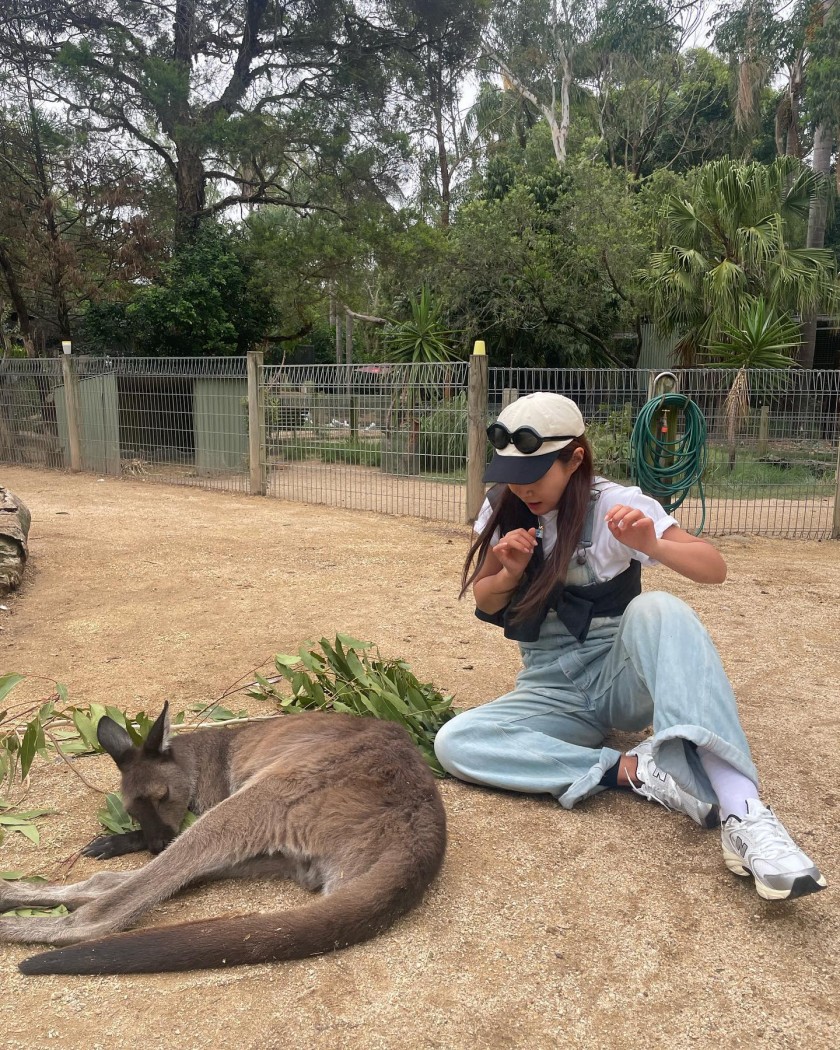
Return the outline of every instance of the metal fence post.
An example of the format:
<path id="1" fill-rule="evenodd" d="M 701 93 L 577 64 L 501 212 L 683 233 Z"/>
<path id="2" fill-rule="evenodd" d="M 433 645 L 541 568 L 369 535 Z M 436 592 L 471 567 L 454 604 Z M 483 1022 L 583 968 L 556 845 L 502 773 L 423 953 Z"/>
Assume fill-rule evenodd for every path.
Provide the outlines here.
<path id="1" fill-rule="evenodd" d="M 469 362 L 468 391 L 468 431 L 467 454 L 466 515 L 466 523 L 472 523 L 477 517 L 485 496 L 485 488 L 484 481 L 488 395 L 488 366 L 484 341 L 476 341 Z"/>
<path id="2" fill-rule="evenodd" d="M 762 405 L 760 410 L 758 443 L 756 447 L 757 453 L 761 456 L 766 455 L 769 447 L 769 435 L 770 409 L 768 405 Z"/>
<path id="3" fill-rule="evenodd" d="M 61 358 L 70 459 L 70 470 L 74 472 L 80 472 L 82 468 L 81 461 L 81 445 L 79 429 L 79 409 L 78 380 L 74 362 L 70 355 L 65 353 Z"/>
<path id="4" fill-rule="evenodd" d="M 252 495 L 266 495 L 265 448 L 265 418 L 263 389 L 262 385 L 264 358 L 262 351 L 248 351 L 247 356 L 247 372 L 248 394 L 250 489 Z"/>
<path id="5" fill-rule="evenodd" d="M 838 450 L 835 477 L 835 488 L 834 499 L 833 522 L 831 536 L 832 539 L 840 540 L 840 436 L 838 436 Z"/>

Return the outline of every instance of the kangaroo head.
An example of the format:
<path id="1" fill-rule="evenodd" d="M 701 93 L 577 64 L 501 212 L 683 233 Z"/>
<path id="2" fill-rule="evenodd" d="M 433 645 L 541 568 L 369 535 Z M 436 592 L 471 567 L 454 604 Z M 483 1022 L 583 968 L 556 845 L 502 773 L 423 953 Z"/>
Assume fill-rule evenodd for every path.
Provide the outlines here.
<path id="1" fill-rule="evenodd" d="M 178 833 L 190 803 L 191 787 L 188 775 L 179 765 L 169 747 L 169 729 L 168 706 L 168 702 L 153 725 L 142 746 L 134 746 L 127 731 L 108 716 L 101 717 L 97 727 L 97 736 L 104 750 L 113 758 L 121 773 L 121 791 L 125 809 L 139 824 L 148 849 L 153 855 L 161 852 Z"/>

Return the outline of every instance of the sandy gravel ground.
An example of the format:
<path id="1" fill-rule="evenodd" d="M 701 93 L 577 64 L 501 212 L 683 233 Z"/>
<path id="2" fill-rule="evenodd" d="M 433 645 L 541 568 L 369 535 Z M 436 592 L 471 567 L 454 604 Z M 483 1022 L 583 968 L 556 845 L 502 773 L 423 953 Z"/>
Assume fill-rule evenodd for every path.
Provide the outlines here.
<path id="1" fill-rule="evenodd" d="M 569 813 L 550 800 L 519 797 L 443 782 L 451 838 L 444 872 L 421 907 L 378 940 L 328 957 L 221 972 L 119 978 L 24 978 L 14 967 L 27 949 L 0 946 L 0 1030 L 7 1048 L 236 1048 L 240 1050 L 364 1048 L 670 1048 L 704 1047 L 829 1048 L 839 1044 L 840 854 L 837 758 L 840 747 L 840 544 L 727 538 L 716 541 L 730 562 L 730 577 L 722 588 L 699 587 L 671 574 L 648 573 L 646 587 L 665 586 L 694 606 L 712 631 L 736 689 L 767 799 L 828 874 L 830 890 L 793 903 L 766 904 L 723 866 L 716 834 L 631 796 L 608 792 Z M 97 701 L 156 711 L 166 698 L 178 709 L 217 697 L 278 653 L 338 631 L 376 641 L 384 655 L 405 657 L 418 676 L 454 693 L 459 707 L 473 706 L 506 691 L 518 668 L 518 651 L 456 598 L 467 528 L 197 490 L 4 467 L 0 479 L 32 509 L 31 558 L 23 588 L 0 614 L 0 668 L 63 681 L 76 703 Z M 99 797 L 61 763 L 35 767 L 25 805 L 56 808 L 43 822 L 41 848 L 12 835 L 0 849 L 0 866 L 59 876 L 95 832 Z M 196 890 L 158 909 L 150 921 L 164 923 L 226 911 L 271 910 L 302 897 L 303 890 L 269 882 L 234 882 Z M 78 764 L 88 779 L 106 789 L 117 785 L 109 759 L 88 758 Z M 69 876 L 80 879 L 97 869 L 93 861 L 78 861 Z M 32 679 L 27 688 L 45 696 L 52 686 Z M 140 863 L 132 858 L 109 862 L 115 868 Z M 234 695 L 233 706 L 254 706 Z"/>

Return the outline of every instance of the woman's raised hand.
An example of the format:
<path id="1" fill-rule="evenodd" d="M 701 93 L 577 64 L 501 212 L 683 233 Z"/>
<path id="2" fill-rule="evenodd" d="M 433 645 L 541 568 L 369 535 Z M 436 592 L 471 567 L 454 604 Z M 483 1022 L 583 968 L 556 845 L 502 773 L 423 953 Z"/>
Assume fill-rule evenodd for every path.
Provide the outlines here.
<path id="1" fill-rule="evenodd" d="M 499 542 L 492 548 L 492 552 L 511 577 L 521 577 L 525 571 L 537 546 L 536 529 L 532 527 L 527 530 L 520 528 L 505 534 Z"/>
<path id="2" fill-rule="evenodd" d="M 623 505 L 616 505 L 611 508 L 605 519 L 607 525 L 612 535 L 624 545 L 642 553 L 648 554 L 652 556 L 652 552 L 657 546 L 658 541 L 653 520 L 638 509 Z"/>

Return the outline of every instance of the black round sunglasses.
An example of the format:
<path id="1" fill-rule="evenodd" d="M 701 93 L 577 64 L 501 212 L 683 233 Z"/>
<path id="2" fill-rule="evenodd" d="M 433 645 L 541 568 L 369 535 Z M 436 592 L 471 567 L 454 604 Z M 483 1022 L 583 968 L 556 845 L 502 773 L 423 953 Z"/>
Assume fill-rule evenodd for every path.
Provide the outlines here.
<path id="1" fill-rule="evenodd" d="M 542 436 L 535 430 L 528 426 L 521 426 L 511 433 L 504 424 L 496 422 L 487 427 L 487 435 L 490 442 L 495 449 L 502 450 L 512 443 L 517 450 L 524 454 L 532 454 L 540 449 L 544 442 L 573 440 L 577 435 L 564 435 Z"/>

